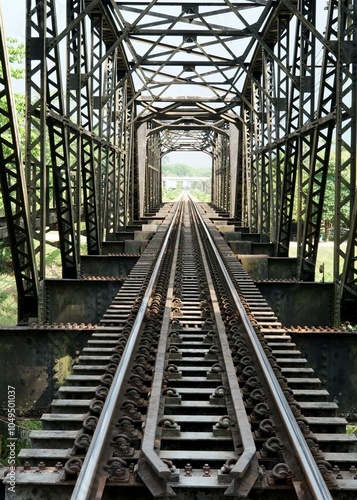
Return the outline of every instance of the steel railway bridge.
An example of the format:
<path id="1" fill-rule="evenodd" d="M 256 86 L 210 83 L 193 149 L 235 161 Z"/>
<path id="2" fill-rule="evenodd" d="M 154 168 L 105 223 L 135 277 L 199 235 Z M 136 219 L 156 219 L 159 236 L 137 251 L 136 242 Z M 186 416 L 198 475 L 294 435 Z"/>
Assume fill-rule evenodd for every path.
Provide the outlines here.
<path id="1" fill-rule="evenodd" d="M 8 374 L 0 385 L 2 414 L 7 410 L 7 386 L 16 387 L 18 416 L 35 416 L 43 412 L 43 430 L 31 434 L 31 451 L 21 450 L 17 476 L 18 498 L 69 498 L 78 477 L 72 499 L 129 498 L 133 490 L 138 498 L 196 498 L 196 494 L 257 498 L 285 498 L 293 492 L 297 498 L 356 498 L 357 446 L 353 438 L 340 438 L 345 416 L 357 421 L 355 341 L 357 278 L 357 0 L 150 0 L 26 0 L 25 140 L 21 143 L 13 89 L 4 21 L 0 13 L 0 175 L 4 225 L 0 234 L 10 247 L 18 297 L 18 326 L 0 330 L 1 360 Z M 211 204 L 195 203 L 191 200 L 162 204 L 162 158 L 176 151 L 205 153 L 212 161 Z M 333 280 L 320 284 L 316 260 L 326 219 L 333 226 Z M 48 279 L 45 255 L 50 245 L 60 248 L 62 279 Z M 305 360 L 291 339 L 306 353 L 320 378 L 311 378 L 312 368 L 300 368 Z M 5 488 L 12 484 L 12 471 L 0 468 Z M 289 258 L 289 244 L 296 238 L 297 256 Z M 125 408 L 110 407 L 114 392 Z M 322 381 L 335 401 L 326 402 Z M 318 344 L 322 359 L 316 352 L 314 335 L 324 339 Z M 98 456 L 93 472 L 86 458 Z M 298 331 L 311 341 L 294 339 Z M 148 308 L 138 324 L 143 305 Z M 167 363 L 159 364 L 167 351 Z"/>

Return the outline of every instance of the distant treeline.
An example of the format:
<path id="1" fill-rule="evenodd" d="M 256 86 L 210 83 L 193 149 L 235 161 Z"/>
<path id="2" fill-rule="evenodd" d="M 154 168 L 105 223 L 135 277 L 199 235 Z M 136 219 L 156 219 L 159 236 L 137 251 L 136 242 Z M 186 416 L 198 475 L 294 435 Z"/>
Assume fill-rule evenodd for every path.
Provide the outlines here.
<path id="1" fill-rule="evenodd" d="M 212 172 L 211 167 L 203 166 L 192 166 L 180 163 L 173 164 L 165 163 L 162 166 L 162 175 L 169 177 L 183 177 L 187 176 L 192 177 L 211 177 Z"/>

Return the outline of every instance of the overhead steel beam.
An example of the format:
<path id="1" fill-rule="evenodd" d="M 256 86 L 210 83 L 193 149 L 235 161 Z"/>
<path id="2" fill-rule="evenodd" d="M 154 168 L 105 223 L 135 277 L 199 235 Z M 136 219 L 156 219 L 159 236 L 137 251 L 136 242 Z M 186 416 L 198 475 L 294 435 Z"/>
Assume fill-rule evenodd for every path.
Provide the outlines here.
<path id="1" fill-rule="evenodd" d="M 240 65 L 235 61 L 221 61 L 217 59 L 207 61 L 207 60 L 204 61 L 192 59 L 190 60 L 172 60 L 164 62 L 165 67 L 174 66 L 183 66 L 184 68 L 188 68 L 197 66 L 201 66 L 205 67 L 206 66 L 233 67 L 237 67 Z M 139 60 L 140 66 L 163 66 L 163 61 L 147 59 Z M 136 63 L 130 63 L 133 65 Z M 189 69 L 185 70 L 189 72 Z M 229 82 L 226 84 L 229 85 Z"/>
<path id="2" fill-rule="evenodd" d="M 130 30 L 130 36 L 140 35 L 143 36 L 161 36 L 161 35 L 177 37 L 178 36 L 187 36 L 191 37 L 198 36 L 208 37 L 217 36 L 232 36 L 236 38 L 244 38 L 248 36 L 247 32 L 243 30 L 227 29 L 214 29 L 210 30 L 198 29 L 197 30 L 191 29 L 176 29 L 168 30 L 152 29 L 148 28 L 144 29 L 138 28 L 134 28 Z"/>

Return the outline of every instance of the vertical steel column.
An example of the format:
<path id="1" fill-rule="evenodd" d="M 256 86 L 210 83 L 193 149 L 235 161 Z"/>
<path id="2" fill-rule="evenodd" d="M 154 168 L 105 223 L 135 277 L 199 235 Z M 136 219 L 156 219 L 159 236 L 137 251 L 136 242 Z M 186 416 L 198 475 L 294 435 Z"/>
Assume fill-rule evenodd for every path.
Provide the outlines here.
<path id="1" fill-rule="evenodd" d="M 104 55 L 103 38 L 103 16 L 100 13 L 91 15 L 91 38 L 90 42 L 91 48 L 90 52 L 92 73 L 91 71 L 92 86 L 91 105 L 93 115 L 92 122 L 93 132 L 96 139 L 93 146 L 94 157 L 97 163 L 96 176 L 98 215 L 99 242 L 104 239 L 104 182 L 104 158 L 106 158 L 104 143 L 103 139 L 104 135 L 104 101 L 103 97 L 104 81 L 104 75 L 102 59 Z"/>
<path id="2" fill-rule="evenodd" d="M 217 206 L 221 211 L 222 203 L 223 188 L 222 183 L 222 171 L 221 173 L 222 165 L 222 146 L 219 134 L 217 134 L 216 141 L 216 176 L 217 182 L 216 180 L 217 202 Z"/>
<path id="3" fill-rule="evenodd" d="M 277 242 L 277 256 L 288 256 L 294 204 L 297 172 L 299 162 L 301 142 L 297 131 L 301 124 L 301 96 L 300 92 L 301 70 L 300 34 L 299 30 L 300 22 L 296 21 L 295 31 L 296 31 L 292 65 L 292 77 L 290 84 L 288 102 L 288 108 L 285 134 L 286 142 L 283 148 L 285 152 L 284 158 L 282 184 L 282 195 L 279 210 L 279 224 Z"/>
<path id="4" fill-rule="evenodd" d="M 256 83 L 252 82 L 252 102 L 253 104 L 251 112 L 251 122 L 252 126 L 251 133 L 251 179 L 250 177 L 251 185 L 251 230 L 260 232 L 261 226 L 261 160 L 259 150 L 261 142 L 261 110 L 260 93 Z"/>
<path id="5" fill-rule="evenodd" d="M 121 100 L 122 98 L 121 107 L 119 129 L 119 173 L 118 178 L 117 199 L 116 201 L 118 209 L 118 227 L 125 227 L 128 219 L 128 202 L 127 198 L 128 194 L 128 186 L 126 185 L 129 181 L 128 144 L 128 124 L 129 120 L 128 99 L 127 90 L 128 84 L 126 80 L 121 89 Z"/>
<path id="6" fill-rule="evenodd" d="M 69 162 L 69 155 L 66 131 L 64 121 L 64 100 L 62 88 L 62 76 L 61 59 L 59 47 L 55 0 L 47 0 L 46 51 L 46 74 L 47 132 L 49 140 L 54 190 L 59 237 L 62 261 L 62 277 L 67 278 L 77 278 L 78 264 L 76 238 L 74 227 L 74 220 Z"/>
<path id="7" fill-rule="evenodd" d="M 339 0 L 338 4 L 337 81 L 337 118 L 335 182 L 336 188 L 334 229 L 335 245 L 334 278 L 336 286 L 335 321 L 339 323 L 339 316 L 342 297 L 356 300 L 357 295 L 356 291 L 357 275 L 356 261 L 357 251 L 357 199 L 356 195 L 357 113 L 357 0 Z"/>
<path id="8" fill-rule="evenodd" d="M 67 151 L 63 120 L 63 105 L 61 89 L 61 77 L 60 56 L 57 43 L 57 21 L 54 0 L 44 2 L 27 0 L 26 48 L 26 103 L 27 107 L 26 160 L 26 168 L 34 237 L 39 243 L 35 251 L 38 255 L 39 279 L 45 278 L 46 236 L 46 229 L 48 222 L 50 198 L 49 194 L 50 180 L 50 173 L 53 174 L 53 183 L 62 261 L 62 272 L 64 277 L 75 277 L 77 272 L 77 262 L 73 224 L 73 210 L 71 202 L 70 181 Z M 48 170 L 51 157 L 52 172 Z"/>
<path id="9" fill-rule="evenodd" d="M 150 174 L 150 170 L 149 166 L 150 158 L 150 136 L 148 133 L 151 128 L 152 124 L 153 123 L 149 122 L 147 124 L 147 130 L 145 148 L 146 152 L 145 165 L 145 185 L 144 200 L 144 204 L 143 213 L 146 214 L 150 209 L 150 196 L 147 194 L 150 193 L 150 181 L 151 183 Z"/>
<path id="10" fill-rule="evenodd" d="M 68 118 L 69 124 L 76 124 L 76 127 L 68 126 L 66 129 L 67 140 L 69 149 L 69 166 L 72 178 L 71 188 L 72 190 L 72 197 L 75 208 L 75 219 L 77 240 L 75 245 L 79 256 L 81 252 L 81 229 L 83 209 L 82 190 L 81 161 L 81 145 L 78 130 L 80 102 L 79 89 L 80 82 L 76 76 L 80 73 L 80 56 L 79 52 L 82 48 L 77 46 L 78 43 L 76 30 L 72 30 L 67 36 L 66 41 L 67 45 L 66 50 L 67 53 L 66 58 L 66 105 L 65 112 Z M 72 0 L 68 0 L 66 4 L 66 21 L 69 26 L 74 17 Z"/>
<path id="11" fill-rule="evenodd" d="M 251 128 L 252 130 L 251 120 L 252 112 L 245 107 L 243 109 L 243 147 L 242 145 L 243 153 L 243 180 L 245 188 L 243 192 L 243 209 L 242 222 L 251 228 L 252 222 L 252 186 L 251 177 L 252 173 L 251 168 L 251 161 L 252 157 L 251 152 Z"/>
<path id="12" fill-rule="evenodd" d="M 319 155 L 320 139 L 316 133 L 317 129 L 310 129 L 305 133 L 301 133 L 301 158 L 299 174 L 300 212 L 300 217 L 303 223 L 303 229 L 300 250 L 298 254 L 298 275 L 303 279 L 313 280 L 315 270 L 322 218 L 323 204 L 327 174 L 330 143 L 323 146 L 325 154 Z M 303 50 L 303 61 L 302 90 L 304 98 L 302 102 L 303 118 L 301 125 L 313 121 L 317 116 L 314 97 L 315 89 L 316 57 L 316 39 L 310 28 L 302 25 L 301 33 Z M 314 0 L 303 4 L 302 12 L 303 16 L 314 27 L 316 23 L 316 2 Z"/>
<path id="13" fill-rule="evenodd" d="M 22 159 L 15 104 L 13 95 L 9 63 L 7 55 L 7 45 L 4 30 L 4 26 L 1 8 L 0 9 L 0 111 L 1 115 L 0 152 L 0 183 L 8 232 L 18 296 L 18 322 L 27 322 L 30 317 L 37 317 L 38 311 L 38 280 L 28 200 L 24 166 Z"/>
<path id="14" fill-rule="evenodd" d="M 128 178 L 127 187 L 128 190 L 127 195 L 127 204 L 128 222 L 134 221 L 138 212 L 138 194 L 135 190 L 135 183 L 137 175 L 137 171 L 138 167 L 137 162 L 136 134 L 134 122 L 135 110 L 135 105 L 132 101 L 129 108 L 129 120 L 127 126 L 127 174 Z M 156 159 L 158 166 L 157 172 L 159 172 L 160 154 Z M 157 191 L 158 193 L 158 186 L 156 186 Z"/>
<path id="15" fill-rule="evenodd" d="M 237 120 L 235 124 L 230 123 L 228 128 L 229 132 L 229 144 L 230 158 L 229 162 L 230 166 L 230 185 L 231 183 L 230 192 L 231 190 L 230 199 L 231 204 L 230 211 L 231 215 L 242 223 L 243 217 L 243 195 L 244 191 L 243 182 L 243 166 L 242 135 L 242 122 Z"/>
<path id="16" fill-rule="evenodd" d="M 132 118 L 131 122 L 132 138 L 132 150 L 131 154 L 132 158 L 132 196 L 131 217 L 131 221 L 138 221 L 140 217 L 140 206 L 139 179 L 140 173 L 139 158 L 139 147 L 138 130 L 136 125 L 134 125 L 134 121 Z M 158 164 L 157 195 L 157 207 L 161 202 L 161 166 L 160 151 L 159 149 L 158 160 Z M 135 108 L 133 107 L 133 113 Z"/>
<path id="17" fill-rule="evenodd" d="M 230 181 L 230 160 L 229 153 L 230 155 L 229 146 L 229 142 L 227 137 L 222 134 L 218 134 L 218 140 L 220 144 L 220 163 L 221 191 L 221 195 L 220 208 L 224 211 L 228 213 L 230 212 L 230 188 L 231 190 Z"/>
<path id="18" fill-rule="evenodd" d="M 155 125 L 152 123 L 149 124 L 150 131 L 147 135 L 146 150 L 147 159 L 146 166 L 146 185 L 147 187 L 145 195 L 146 201 L 145 206 L 147 207 L 146 211 L 155 210 L 157 209 L 161 202 L 161 144 L 159 132 L 155 132 Z"/>
<path id="19" fill-rule="evenodd" d="M 223 192 L 222 179 L 221 171 L 222 165 L 222 146 L 219 135 L 217 135 L 216 140 L 216 175 L 217 183 L 216 181 L 217 199 L 217 208 L 218 206 L 220 210 L 221 209 L 222 203 L 222 196 Z"/>
<path id="20" fill-rule="evenodd" d="M 118 72 L 117 65 L 117 51 L 115 50 L 110 53 L 106 53 L 104 64 L 104 85 L 102 89 L 103 131 L 103 170 L 104 187 L 103 191 L 104 197 L 103 204 L 104 210 L 103 219 L 104 235 L 107 240 L 114 240 L 119 221 L 119 198 L 118 194 L 120 189 L 120 167 L 121 163 L 119 144 L 121 139 L 122 133 L 123 94 L 121 88 L 117 88 L 117 78 L 121 77 L 123 72 Z"/>
<path id="21" fill-rule="evenodd" d="M 216 173 L 217 159 L 216 142 L 217 138 L 217 134 L 215 132 L 212 142 L 213 146 L 212 163 L 212 176 L 211 195 L 211 199 L 213 204 L 216 205 L 217 200 L 217 196 Z"/>
<path id="22" fill-rule="evenodd" d="M 323 48 L 323 55 L 320 76 L 320 86 L 317 107 L 313 118 L 317 121 L 312 133 L 312 143 L 308 145 L 306 156 L 310 159 L 305 175 L 307 180 L 305 184 L 306 188 L 306 217 L 304 223 L 304 229 L 299 262 L 299 275 L 303 278 L 305 274 L 309 279 L 314 271 L 316 263 L 318 247 L 320 236 L 326 184 L 335 124 L 334 114 L 336 99 L 336 60 L 330 48 L 335 42 L 337 35 L 337 6 L 330 1 L 325 38 L 328 43 Z"/>
<path id="23" fill-rule="evenodd" d="M 76 151 L 78 170 L 81 174 L 83 198 L 77 193 L 78 204 L 83 203 L 83 211 L 85 219 L 87 246 L 88 254 L 99 254 L 100 250 L 97 207 L 96 178 L 94 152 L 92 133 L 92 117 L 91 83 L 92 79 L 89 67 L 89 60 L 85 21 L 79 17 L 84 7 L 84 0 L 69 0 L 67 4 L 67 23 L 74 25 L 68 35 L 68 75 L 67 79 L 68 107 L 68 113 L 72 122 L 76 124 L 77 128 L 74 133 L 74 141 L 77 146 Z M 77 210 L 79 217 L 82 211 Z M 79 174 L 76 180 L 79 184 Z"/>
<path id="24" fill-rule="evenodd" d="M 47 96 L 46 79 L 46 57 L 47 3 L 40 0 L 27 0 L 26 7 L 26 82 L 25 86 L 27 127 L 26 128 L 26 152 L 25 161 L 31 219 L 35 243 L 35 251 L 38 269 L 39 279 L 45 278 L 46 226 L 48 207 L 47 201 L 48 173 L 46 157 L 47 150 L 46 105 Z"/>
<path id="25" fill-rule="evenodd" d="M 147 136 L 147 142 L 146 149 L 147 153 L 146 176 L 147 181 L 146 186 L 147 186 L 145 195 L 146 201 L 146 212 L 149 212 L 153 207 L 152 191 L 153 185 L 153 167 L 154 169 L 153 160 L 154 155 L 153 150 L 153 132 Z M 152 128 L 152 124 L 150 123 L 148 128 Z"/>
<path id="26" fill-rule="evenodd" d="M 274 88 L 274 106 L 273 111 L 274 127 L 277 141 L 275 166 L 276 170 L 276 192 L 274 209 L 272 208 L 274 220 L 272 221 L 273 229 L 272 237 L 275 242 L 279 242 L 280 199 L 282 201 L 282 187 L 285 157 L 286 155 L 286 141 L 282 140 L 286 133 L 286 129 L 288 121 L 288 100 L 290 79 L 287 70 L 290 66 L 290 44 L 291 40 L 290 33 L 290 25 L 289 20 L 285 17 L 279 16 L 277 20 L 277 31 L 279 35 L 276 52 L 279 59 L 285 69 L 278 65 L 275 69 L 274 74 L 276 85 Z"/>
<path id="27" fill-rule="evenodd" d="M 260 232 L 268 235 L 272 234 L 272 221 L 273 223 L 272 209 L 274 205 L 274 191 L 273 166 L 272 149 L 271 145 L 273 141 L 272 114 L 273 86 L 273 76 L 272 61 L 264 50 L 262 56 L 263 72 L 263 79 L 262 84 L 264 91 L 262 94 L 262 138 L 261 163 L 262 167 L 261 174 L 261 225 Z"/>
<path id="28" fill-rule="evenodd" d="M 212 160 L 212 184 L 211 188 L 212 194 L 212 203 L 216 206 L 218 206 L 218 195 L 217 197 L 219 183 L 218 185 L 219 180 L 217 174 L 218 153 L 217 148 L 217 134 L 215 134 L 214 139 L 214 144 Z"/>

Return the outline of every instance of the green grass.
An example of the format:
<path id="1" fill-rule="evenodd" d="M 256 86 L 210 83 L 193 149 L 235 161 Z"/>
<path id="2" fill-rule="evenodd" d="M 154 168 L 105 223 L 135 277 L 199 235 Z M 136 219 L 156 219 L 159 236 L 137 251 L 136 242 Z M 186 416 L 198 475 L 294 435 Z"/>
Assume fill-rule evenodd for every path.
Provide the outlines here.
<path id="1" fill-rule="evenodd" d="M 46 278 L 61 278 L 61 259 L 60 250 L 56 248 L 52 247 L 49 247 L 46 257 Z"/>
<path id="2" fill-rule="evenodd" d="M 200 191 L 196 189 L 191 189 L 190 192 L 191 195 L 195 198 L 202 202 L 209 203 L 211 200 L 211 194 Z"/>
<path id="3" fill-rule="evenodd" d="M 333 282 L 333 262 L 334 242 L 327 241 L 329 242 L 320 242 L 318 250 L 316 270 L 315 273 L 315 281 L 318 282 L 324 281 L 325 282 Z M 290 242 L 289 253 L 289 257 L 296 257 L 297 253 L 297 242 Z M 321 266 L 325 267 L 323 273 L 319 272 Z"/>
<path id="4" fill-rule="evenodd" d="M 13 275 L 1 273 L 0 276 L 0 326 L 15 326 L 17 323 L 17 292 L 15 279 Z"/>
<path id="5" fill-rule="evenodd" d="M 33 430 L 42 430 L 42 422 L 38 420 L 20 419 L 22 420 L 16 420 L 15 424 L 16 426 L 15 430 L 16 440 L 16 465 L 19 465 L 20 461 L 18 458 L 19 453 L 21 449 L 30 447 L 29 433 Z M 0 435 L 0 464 L 2 464 L 6 467 L 8 463 L 7 435 Z M 6 426 L 6 421 L 0 422 Z M 4 430 L 4 426 L 2 426 L 3 432 Z"/>
<path id="6" fill-rule="evenodd" d="M 34 420 L 26 419 L 22 419 L 20 420 L 16 420 L 16 425 L 21 428 L 29 430 L 42 430 L 42 424 L 41 420 Z"/>
<path id="7" fill-rule="evenodd" d="M 178 199 L 185 190 L 182 188 L 175 188 L 177 189 L 169 188 L 168 189 L 162 188 L 162 202 L 168 202 L 173 201 Z M 198 200 L 202 202 L 209 203 L 211 200 L 211 194 L 203 192 L 197 189 L 192 189 L 192 188 L 187 191 L 191 195 Z"/>
<path id="8" fill-rule="evenodd" d="M 15 278 L 11 268 L 8 264 L 11 263 L 11 255 L 3 252 L 0 273 L 0 326 L 4 327 L 17 326 L 17 291 Z M 46 278 L 61 278 L 61 261 L 60 250 L 49 245 L 46 258 Z"/>

